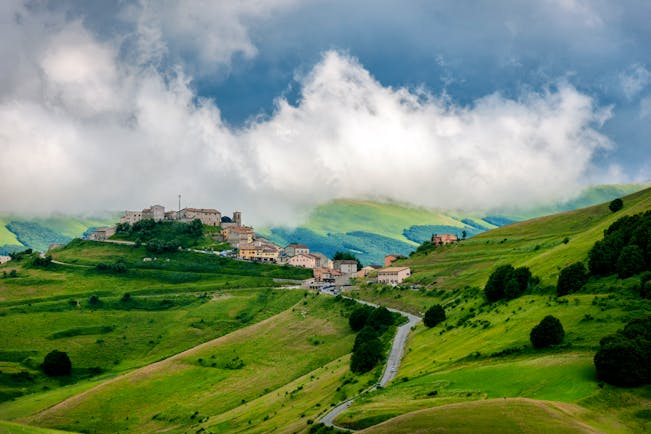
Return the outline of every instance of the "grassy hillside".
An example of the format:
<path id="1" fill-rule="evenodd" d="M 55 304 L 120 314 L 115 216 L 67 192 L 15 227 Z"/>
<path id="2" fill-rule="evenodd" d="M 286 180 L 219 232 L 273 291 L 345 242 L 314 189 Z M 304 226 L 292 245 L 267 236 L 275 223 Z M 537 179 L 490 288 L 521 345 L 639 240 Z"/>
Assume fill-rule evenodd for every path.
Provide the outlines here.
<path id="1" fill-rule="evenodd" d="M 306 244 L 315 250 L 331 255 L 338 250 L 348 250 L 355 253 L 364 263 L 383 263 L 383 256 L 389 253 L 409 254 L 417 245 L 430 238 L 432 233 L 451 233 L 459 235 L 465 230 L 469 237 L 511 222 L 580 208 L 608 201 L 646 188 L 650 184 L 627 184 L 595 186 L 589 187 L 572 200 L 531 209 L 517 210 L 504 210 L 496 215 L 470 211 L 432 210 L 399 203 L 381 203 L 361 200 L 343 199 L 335 200 L 314 209 L 305 221 L 295 228 L 274 227 L 261 229 L 261 233 L 282 246 L 293 241 Z"/>
<path id="2" fill-rule="evenodd" d="M 566 433 L 593 433 L 597 431 L 592 425 L 595 415 L 577 406 L 546 401 L 539 401 L 517 398 L 519 399 L 497 399 L 454 404 L 407 414 L 388 421 L 363 431 L 368 434 L 410 433 L 411 434 L 441 432 L 452 433 L 487 432 L 514 433 L 538 433 L 543 432 Z"/>
<path id="3" fill-rule="evenodd" d="M 598 381 L 593 362 L 601 338 L 622 328 L 628 322 L 651 314 L 651 301 L 639 297 L 640 276 L 620 280 L 615 276 L 592 278 L 580 292 L 563 297 L 556 298 L 555 285 L 559 269 L 575 261 L 586 260 L 588 250 L 603 234 L 603 230 L 619 218 L 651 209 L 651 189 L 624 197 L 624 209 L 613 214 L 606 204 L 513 224 L 481 234 L 458 245 L 437 248 L 434 252 L 402 261 L 416 271 L 411 280 L 425 286 L 420 291 L 371 285 L 354 292 L 356 296 L 388 305 L 422 313 L 433 304 L 443 304 L 447 315 L 445 322 L 431 329 L 419 324 L 413 333 L 397 379 L 388 387 L 361 398 L 336 421 L 339 425 L 355 428 L 366 428 L 401 415 L 405 415 L 399 422 L 412 429 L 422 425 L 421 413 L 407 413 L 434 408 L 437 420 L 453 422 L 462 406 L 447 407 L 451 404 L 489 399 L 522 398 L 558 402 L 580 407 L 585 414 L 600 415 L 590 423 L 593 428 L 609 432 L 648 432 L 651 428 L 651 387 L 619 388 Z M 495 266 L 508 263 L 518 266 L 528 266 L 541 280 L 541 284 L 531 292 L 517 299 L 488 304 L 481 289 Z M 546 350 L 535 350 L 529 342 L 529 332 L 542 318 L 550 314 L 560 319 L 566 334 L 562 345 Z M 506 432 L 521 422 L 488 418 Z M 487 423 L 482 416 L 470 423 Z M 571 420 L 589 420 L 572 414 Z M 388 426 L 396 429 L 403 425 Z"/>
<path id="4" fill-rule="evenodd" d="M 499 265 L 529 266 L 534 274 L 541 277 L 543 283 L 551 284 L 556 282 L 560 269 L 576 261 L 585 260 L 589 250 L 595 242 L 602 237 L 605 229 L 622 216 L 635 214 L 651 209 L 651 188 L 625 197 L 623 210 L 613 214 L 605 204 L 515 223 L 478 235 L 461 243 L 438 248 L 426 255 L 416 255 L 400 263 L 414 268 L 415 275 L 412 281 L 425 284 L 435 284 L 438 288 L 449 289 L 462 288 L 466 286 L 483 286 L 492 270 Z"/>

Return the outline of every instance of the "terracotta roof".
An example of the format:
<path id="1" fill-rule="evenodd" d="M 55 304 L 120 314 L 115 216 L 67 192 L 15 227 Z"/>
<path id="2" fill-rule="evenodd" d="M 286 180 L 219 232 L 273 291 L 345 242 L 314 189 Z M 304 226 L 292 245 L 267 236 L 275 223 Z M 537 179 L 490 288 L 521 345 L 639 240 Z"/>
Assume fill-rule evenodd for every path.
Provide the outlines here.
<path id="1" fill-rule="evenodd" d="M 292 243 L 291 243 L 286 247 L 300 248 L 304 249 L 308 249 L 310 248 L 305 245 Z"/>

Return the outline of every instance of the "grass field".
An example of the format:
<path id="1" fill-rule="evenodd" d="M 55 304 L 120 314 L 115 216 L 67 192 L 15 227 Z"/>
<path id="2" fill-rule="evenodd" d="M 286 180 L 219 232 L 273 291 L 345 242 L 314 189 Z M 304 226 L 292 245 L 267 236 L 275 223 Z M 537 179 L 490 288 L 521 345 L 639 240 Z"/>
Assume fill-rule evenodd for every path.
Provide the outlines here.
<path id="1" fill-rule="evenodd" d="M 515 399 L 498 399 L 452 404 L 436 408 L 418 411 L 396 418 L 360 432 L 369 434 L 398 433 L 459 433 L 482 432 L 517 433 L 594 433 L 600 430 L 592 425 L 600 417 L 577 406 L 560 403 L 517 398 Z"/>
<path id="2" fill-rule="evenodd" d="M 19 420 L 30 424 L 74 430 L 86 430 L 102 432 L 114 432 L 128 429 L 143 432 L 172 427 L 176 430 L 197 429 L 201 426 L 220 425 L 211 418 L 270 394 L 305 414 L 306 418 L 322 411 L 321 406 L 336 400 L 336 391 L 348 367 L 344 356 L 350 351 L 353 337 L 335 299 L 310 295 L 291 309 L 248 327 L 198 346 L 175 356 L 114 378 L 36 414 Z M 243 413 L 256 425 L 274 419 L 277 415 L 267 409 L 256 419 L 255 414 L 261 408 L 258 402 Z M 1 413 L 23 403 L 16 401 L 7 406 L 0 406 Z M 311 386 L 312 382 L 330 384 L 326 389 Z M 287 423 L 284 415 L 280 421 Z"/>

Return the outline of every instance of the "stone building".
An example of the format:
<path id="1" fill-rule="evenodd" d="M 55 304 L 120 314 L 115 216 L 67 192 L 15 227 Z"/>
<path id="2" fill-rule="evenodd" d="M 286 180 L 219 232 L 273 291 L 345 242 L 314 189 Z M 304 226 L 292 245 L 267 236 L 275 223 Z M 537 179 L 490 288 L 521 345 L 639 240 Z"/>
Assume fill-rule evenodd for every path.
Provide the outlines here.
<path id="1" fill-rule="evenodd" d="M 94 231 L 94 232 L 90 234 L 89 238 L 90 240 L 99 241 L 104 241 L 108 240 L 111 236 L 115 234 L 116 230 L 114 227 L 102 227 L 104 228 L 99 228 Z"/>
<path id="2" fill-rule="evenodd" d="M 444 245 L 452 243 L 458 242 L 459 240 L 458 236 L 453 234 L 433 234 L 431 238 L 431 240 L 432 244 L 439 245 Z"/>
<path id="3" fill-rule="evenodd" d="M 178 214 L 179 220 L 184 221 L 191 221 L 197 219 L 201 221 L 203 225 L 214 226 L 220 226 L 221 222 L 221 214 L 218 210 L 214 209 L 194 208 L 183 208 Z"/>

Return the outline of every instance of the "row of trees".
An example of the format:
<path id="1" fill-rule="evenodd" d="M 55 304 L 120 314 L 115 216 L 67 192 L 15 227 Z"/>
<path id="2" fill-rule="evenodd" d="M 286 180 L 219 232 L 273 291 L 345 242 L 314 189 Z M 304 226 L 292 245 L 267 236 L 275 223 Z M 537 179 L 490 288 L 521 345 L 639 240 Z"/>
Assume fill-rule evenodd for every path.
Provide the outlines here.
<path id="1" fill-rule="evenodd" d="M 395 315 L 384 307 L 376 308 L 365 304 L 354 309 L 349 316 L 349 324 L 352 330 L 358 332 L 353 347 L 351 359 L 351 370 L 356 373 L 362 373 L 367 372 L 374 368 L 384 357 L 384 345 L 380 338 L 395 322 Z"/>

